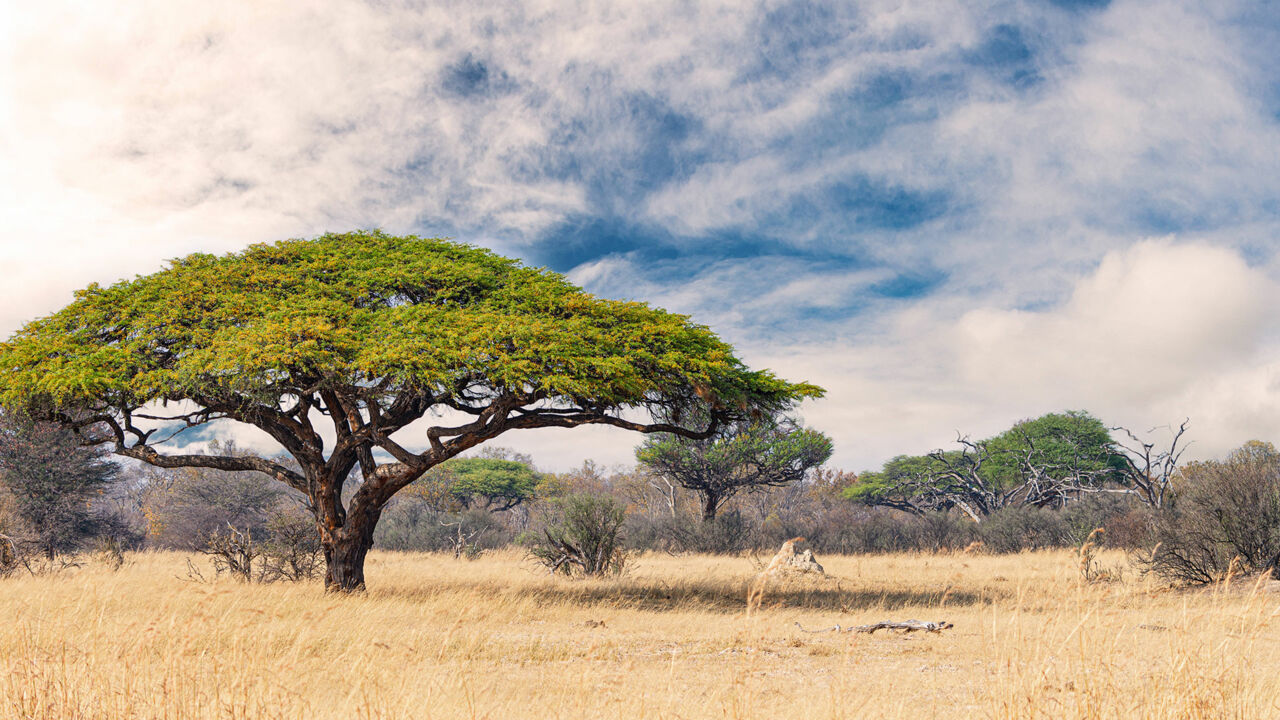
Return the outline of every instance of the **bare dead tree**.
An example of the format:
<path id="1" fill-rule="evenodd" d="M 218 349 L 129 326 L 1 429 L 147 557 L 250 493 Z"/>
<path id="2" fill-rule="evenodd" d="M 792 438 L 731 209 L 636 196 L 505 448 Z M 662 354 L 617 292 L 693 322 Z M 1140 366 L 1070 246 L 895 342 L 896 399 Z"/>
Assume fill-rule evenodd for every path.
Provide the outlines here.
<path id="1" fill-rule="evenodd" d="M 956 508 L 978 524 L 992 513 L 1009 506 L 1060 507 L 1073 498 L 1089 492 L 1109 491 L 1104 484 L 1111 470 L 1090 466 L 1087 450 L 1074 443 L 1068 443 L 1068 452 L 1049 453 L 1039 446 L 1033 437 L 1023 432 L 1021 448 L 996 448 L 988 441 L 975 441 L 957 433 L 958 451 L 936 450 L 926 455 L 929 465 L 893 479 L 873 500 L 873 504 L 894 508 L 918 515 Z M 989 467 L 1000 460 L 1015 471 L 1014 479 L 1006 478 L 1001 482 Z"/>
<path id="2" fill-rule="evenodd" d="M 1157 449 L 1157 443 L 1143 441 L 1133 432 L 1122 426 L 1110 428 L 1113 432 L 1123 432 L 1129 441 L 1114 443 L 1123 461 L 1122 473 L 1127 492 L 1137 497 L 1144 503 L 1153 508 L 1162 508 L 1168 500 L 1171 483 L 1179 467 L 1181 457 L 1186 448 L 1182 440 L 1189 426 L 1189 419 L 1185 419 L 1175 431 L 1169 426 L 1172 436 L 1167 448 L 1161 447 Z M 1148 436 L 1159 428 L 1153 428 L 1147 432 Z"/>
<path id="3" fill-rule="evenodd" d="M 1011 504 L 1019 504 L 1037 507 L 1062 507 L 1070 500 L 1087 493 L 1118 491 L 1105 485 L 1114 473 L 1111 467 L 1098 467 L 1089 460 L 1098 460 L 1077 442 L 1066 438 L 1067 452 L 1049 453 L 1038 447 L 1036 439 L 1024 431 L 1019 433 L 1025 446 L 1020 452 L 1006 451 L 1016 457 L 1016 464 L 1022 481 L 1012 488 Z"/>
<path id="4" fill-rule="evenodd" d="M 454 528 L 455 532 L 453 536 L 448 539 L 455 559 L 460 559 L 465 555 L 469 558 L 474 557 L 473 552 L 478 553 L 478 549 L 475 549 L 471 542 L 484 528 L 479 528 L 466 532 L 464 528 L 465 522 L 461 518 L 454 522 L 440 521 L 440 526 L 448 528 Z"/>
<path id="5" fill-rule="evenodd" d="M 198 551 L 211 559 L 217 575 L 227 574 L 239 580 L 249 582 L 255 580 L 255 566 L 262 553 L 260 546 L 254 542 L 249 529 L 241 530 L 228 523 L 226 530 L 215 531 L 207 536 Z"/>
<path id="6" fill-rule="evenodd" d="M 679 484 L 667 477 L 656 473 L 645 473 L 647 485 L 662 497 L 672 518 L 678 517 L 678 492 L 680 488 Z"/>

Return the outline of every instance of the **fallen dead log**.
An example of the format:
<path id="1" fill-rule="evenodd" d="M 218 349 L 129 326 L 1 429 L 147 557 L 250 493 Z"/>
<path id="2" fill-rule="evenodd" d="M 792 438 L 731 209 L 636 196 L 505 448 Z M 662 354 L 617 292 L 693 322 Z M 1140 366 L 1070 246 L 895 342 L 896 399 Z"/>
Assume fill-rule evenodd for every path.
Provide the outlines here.
<path id="1" fill-rule="evenodd" d="M 926 622 L 912 619 L 898 622 L 884 621 L 866 625 L 844 627 L 838 624 L 828 628 L 810 630 L 803 627 L 799 622 L 794 623 L 801 631 L 809 633 L 836 632 L 854 632 L 871 634 L 878 630 L 883 629 L 899 630 L 908 633 L 919 631 L 939 633 L 943 630 L 953 628 L 953 624 L 945 621 L 937 622 Z"/>

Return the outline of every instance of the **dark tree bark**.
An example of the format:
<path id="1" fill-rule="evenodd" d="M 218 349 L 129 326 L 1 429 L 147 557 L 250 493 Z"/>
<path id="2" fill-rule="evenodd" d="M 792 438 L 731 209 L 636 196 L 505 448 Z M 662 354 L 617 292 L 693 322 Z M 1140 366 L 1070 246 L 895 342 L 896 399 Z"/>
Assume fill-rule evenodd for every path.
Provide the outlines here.
<path id="1" fill-rule="evenodd" d="M 702 520 L 705 522 L 710 522 L 715 520 L 721 500 L 719 495 L 713 492 L 704 490 L 704 501 L 702 511 Z"/>
<path id="2" fill-rule="evenodd" d="M 507 392 L 495 398 L 478 398 L 474 405 L 407 392 L 388 401 L 363 387 L 300 394 L 296 406 L 281 412 L 250 405 L 238 397 L 200 399 L 207 407 L 190 415 L 168 416 L 144 415 L 128 407 L 116 415 L 101 413 L 74 418 L 63 415 L 57 419 L 76 430 L 87 444 L 112 443 L 115 452 L 162 468 L 203 467 L 233 471 L 260 471 L 306 494 L 314 514 L 326 560 L 326 591 L 363 591 L 365 561 L 381 511 L 394 494 L 440 463 L 510 430 L 544 427 L 576 427 L 589 424 L 605 424 L 645 433 L 666 433 L 695 438 L 709 437 L 718 428 L 719 418 L 712 418 L 703 430 L 662 423 L 645 424 L 624 420 L 597 409 L 544 409 L 536 407 L 546 398 L 540 394 L 515 395 Z M 155 431 L 140 429 L 134 418 L 199 425 L 212 419 L 229 418 L 255 425 L 274 437 L 297 462 L 297 471 L 276 460 L 254 456 L 164 455 L 149 444 Z M 429 449 L 413 453 L 390 436 L 424 415 L 437 402 L 474 416 L 475 420 L 455 427 L 438 426 L 427 429 Z M 326 456 L 325 444 L 311 422 L 311 412 L 330 419 L 338 439 Z M 358 466 L 363 480 L 345 505 L 342 500 L 347 479 Z M 374 454 L 375 448 L 393 456 L 390 462 L 379 461 Z M 455 397 L 467 398 L 465 390 L 459 389 Z"/>
<path id="3" fill-rule="evenodd" d="M 322 546 L 326 562 L 325 589 L 331 592 L 345 592 L 365 590 L 364 565 L 366 556 L 373 544 L 373 534 L 380 511 L 357 518 L 349 518 L 347 524 L 335 533 L 322 531 Z"/>

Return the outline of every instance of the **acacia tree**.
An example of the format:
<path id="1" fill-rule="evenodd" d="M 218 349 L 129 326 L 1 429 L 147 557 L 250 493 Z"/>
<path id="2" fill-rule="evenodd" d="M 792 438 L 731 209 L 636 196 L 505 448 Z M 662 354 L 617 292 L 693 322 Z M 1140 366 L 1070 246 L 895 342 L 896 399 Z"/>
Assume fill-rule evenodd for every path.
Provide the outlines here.
<path id="1" fill-rule="evenodd" d="M 596 299 L 548 270 L 530 268 L 482 249 L 443 240 L 389 236 L 375 230 L 253 246 L 236 255 L 188 255 L 156 273 L 106 287 L 91 284 L 61 311 L 30 323 L 0 347 L 0 401 L 70 426 L 87 444 L 109 444 L 115 453 L 162 467 L 202 467 L 263 472 L 305 494 L 311 506 L 327 563 L 326 588 L 345 591 L 364 588 L 364 562 L 381 511 L 394 494 L 440 463 L 510 430 L 603 424 L 635 431 L 707 437 L 723 423 L 755 412 L 777 412 L 822 389 L 746 368 L 727 345 L 706 328 L 646 304 Z M 166 441 L 178 431 L 217 420 L 257 426 L 296 460 L 296 469 L 269 457 L 170 453 Z M 357 466 L 360 480 L 344 503 L 344 485 Z"/>
<path id="2" fill-rule="evenodd" d="M 886 462 L 881 471 L 860 474 L 858 481 L 844 490 L 844 496 L 866 504 L 884 506 L 922 515 L 928 512 L 956 508 L 978 523 L 1000 508 L 1014 505 L 1040 507 L 1060 506 L 1084 493 L 1109 491 L 1108 483 L 1122 481 L 1124 460 L 1102 422 L 1085 412 L 1069 411 L 1021 421 L 1008 430 L 992 438 L 975 441 L 962 436 L 957 438 L 958 450 L 936 450 L 924 456 L 898 456 Z"/>
<path id="3" fill-rule="evenodd" d="M 714 520 L 721 506 L 739 492 L 784 486 L 802 479 L 806 473 L 825 462 L 832 453 L 832 441 L 821 432 L 801 427 L 793 420 L 783 418 L 776 420 L 745 420 L 730 424 L 721 432 L 706 439 L 670 434 L 650 436 L 637 451 L 637 460 L 648 470 L 699 494 L 702 500 L 702 517 L 704 521 Z"/>
<path id="4" fill-rule="evenodd" d="M 473 507 L 496 511 L 509 510 L 534 497 L 537 487 L 544 477 L 525 462 L 496 458 L 455 458 L 433 468 L 431 472 L 410 486 L 409 490 L 439 511 L 469 510 Z"/>

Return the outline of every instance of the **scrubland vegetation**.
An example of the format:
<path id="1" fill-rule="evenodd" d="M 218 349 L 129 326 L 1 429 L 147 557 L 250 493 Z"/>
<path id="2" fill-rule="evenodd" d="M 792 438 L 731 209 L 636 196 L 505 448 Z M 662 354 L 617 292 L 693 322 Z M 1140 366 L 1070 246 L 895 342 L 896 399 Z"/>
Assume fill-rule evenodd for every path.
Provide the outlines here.
<path id="1" fill-rule="evenodd" d="M 1260 718 L 1280 716 L 1280 596 L 1272 580 L 1256 577 L 1182 591 L 1129 572 L 1124 555 L 1110 550 L 1094 559 L 1101 568 L 1124 569 L 1120 580 L 1086 582 L 1076 553 L 1060 550 L 1001 555 L 956 553 L 821 557 L 830 577 L 775 582 L 750 606 L 746 597 L 757 566 L 744 557 L 644 553 L 622 577 L 587 580 L 552 577 L 516 552 L 491 553 L 473 562 L 448 555 L 376 552 L 368 560 L 380 583 L 358 596 L 325 595 L 319 583 L 252 585 L 225 578 L 208 584 L 186 580 L 186 556 L 172 552 L 129 554 L 119 571 L 94 562 L 51 575 L 10 577 L 0 587 L 0 716 L 26 718 L 505 718 L 509 717 L 822 718 L 1036 717 L 1051 718 Z M 802 632 L 826 627 L 908 618 L 951 621 L 956 627 L 940 634 Z"/>

